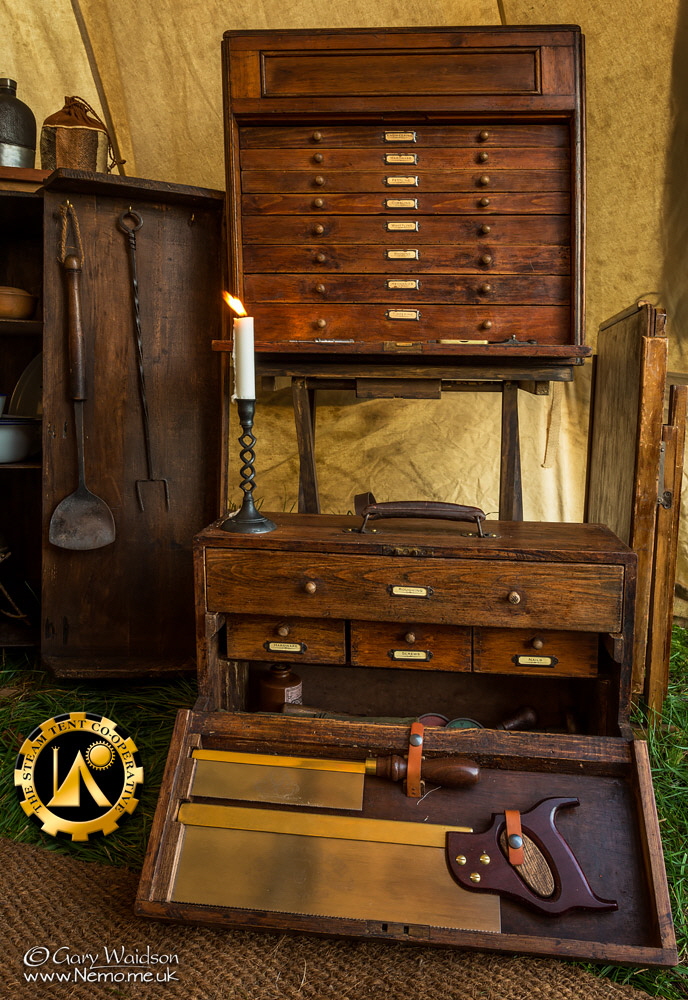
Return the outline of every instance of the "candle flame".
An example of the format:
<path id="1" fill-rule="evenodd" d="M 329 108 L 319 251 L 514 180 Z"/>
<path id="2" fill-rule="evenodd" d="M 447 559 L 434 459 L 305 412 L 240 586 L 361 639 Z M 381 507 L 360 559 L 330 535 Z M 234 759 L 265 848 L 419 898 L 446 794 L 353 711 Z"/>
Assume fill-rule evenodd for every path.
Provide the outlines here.
<path id="1" fill-rule="evenodd" d="M 240 299 L 232 296 L 227 292 L 223 290 L 222 297 L 228 306 L 239 316 L 246 316 L 247 314 L 246 310 Z"/>

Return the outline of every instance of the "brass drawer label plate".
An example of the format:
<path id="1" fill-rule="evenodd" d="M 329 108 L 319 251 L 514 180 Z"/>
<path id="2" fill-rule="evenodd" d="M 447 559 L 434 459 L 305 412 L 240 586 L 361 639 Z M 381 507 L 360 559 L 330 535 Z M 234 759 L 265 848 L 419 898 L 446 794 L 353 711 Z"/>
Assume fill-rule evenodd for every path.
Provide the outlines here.
<path id="1" fill-rule="evenodd" d="M 305 643 L 286 642 L 276 641 L 268 641 L 264 643 L 264 648 L 270 652 L 297 653 L 303 653 L 308 649 Z"/>
<path id="2" fill-rule="evenodd" d="M 521 655 L 516 655 L 512 657 L 512 662 L 517 666 L 527 666 L 554 667 L 559 662 L 557 657 L 553 656 Z"/>
<path id="3" fill-rule="evenodd" d="M 387 165 L 409 164 L 416 165 L 418 161 L 417 153 L 386 153 L 384 156 L 384 160 Z"/>
<path id="4" fill-rule="evenodd" d="M 420 310 L 414 309 L 390 309 L 385 312 L 386 318 L 393 321 L 419 321 L 421 315 Z"/>
<path id="5" fill-rule="evenodd" d="M 397 585 L 391 585 L 387 588 L 391 596 L 422 598 L 429 598 L 433 593 L 432 587 L 424 587 Z"/>
<path id="6" fill-rule="evenodd" d="M 401 250 L 387 249 L 385 252 L 386 259 L 391 260 L 416 260 L 420 258 L 420 254 L 417 249 L 407 250 Z"/>
<path id="7" fill-rule="evenodd" d="M 384 142 L 411 142 L 415 143 L 417 140 L 417 133 L 414 131 L 388 131 L 384 133 Z"/>
<path id="8" fill-rule="evenodd" d="M 401 661 L 423 661 L 427 662 L 431 659 L 433 654 L 430 650 L 416 650 L 394 649 L 389 651 L 389 655 L 391 659 Z"/>
<path id="9" fill-rule="evenodd" d="M 388 186 L 418 186 L 419 182 L 418 176 L 386 176 L 384 182 Z"/>
<path id="10" fill-rule="evenodd" d="M 413 289 L 417 290 L 420 286 L 419 279 L 399 279 L 396 278 L 392 279 L 387 279 L 385 284 L 388 290 L 397 289 Z"/>

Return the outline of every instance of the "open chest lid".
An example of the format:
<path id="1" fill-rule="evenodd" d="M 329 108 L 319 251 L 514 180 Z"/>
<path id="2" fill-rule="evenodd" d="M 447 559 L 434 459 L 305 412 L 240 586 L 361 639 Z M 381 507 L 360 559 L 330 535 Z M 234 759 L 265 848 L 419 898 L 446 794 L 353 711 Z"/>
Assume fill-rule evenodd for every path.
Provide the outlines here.
<path id="1" fill-rule="evenodd" d="M 178 718 L 137 902 L 137 911 L 145 916 L 255 929 L 288 930 L 645 965 L 675 965 L 676 949 L 645 743 L 617 739 L 476 730 L 460 732 L 428 727 L 422 732 L 424 761 L 461 764 L 468 758 L 479 770 L 478 780 L 466 779 L 461 787 L 446 787 L 429 780 L 420 797 L 408 796 L 401 784 L 375 775 L 368 761 L 409 753 L 409 727 L 284 718 L 265 714 L 182 712 Z M 510 853 L 515 821 L 526 858 L 514 861 Z"/>

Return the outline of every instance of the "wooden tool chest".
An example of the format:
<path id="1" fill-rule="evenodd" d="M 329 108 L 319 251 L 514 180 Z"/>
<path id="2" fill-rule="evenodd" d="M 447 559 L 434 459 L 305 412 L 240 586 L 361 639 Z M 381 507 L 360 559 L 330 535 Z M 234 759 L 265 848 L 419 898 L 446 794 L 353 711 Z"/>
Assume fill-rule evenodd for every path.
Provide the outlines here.
<path id="1" fill-rule="evenodd" d="M 341 354 L 524 357 L 572 362 L 590 352 L 583 344 L 583 157 L 582 38 L 577 27 L 257 32 L 227 32 L 224 41 L 230 257 L 235 293 L 251 305 L 258 351 L 336 356 Z"/>
<path id="2" fill-rule="evenodd" d="M 384 521 L 360 534 L 361 518 L 276 514 L 277 530 L 263 535 L 229 534 L 215 523 L 196 540 L 197 624 L 201 697 L 196 711 L 180 713 L 139 893 L 138 911 L 147 915 L 239 926 L 297 930 L 638 963 L 672 964 L 676 955 L 646 748 L 630 738 L 628 706 L 636 556 L 609 531 L 597 525 L 484 522 L 490 537 L 478 538 L 470 526 L 424 521 Z M 424 717 L 421 774 L 430 761 L 473 762 L 480 778 L 459 787 L 438 787 L 429 778 L 420 797 L 409 797 L 400 786 L 366 770 L 357 805 L 332 790 L 349 768 L 352 783 L 368 758 L 410 757 L 414 718 Z M 520 815 L 524 833 L 540 847 L 552 881 L 539 897 L 519 880 L 512 886 L 499 836 L 509 809 Z M 303 701 L 321 717 L 300 717 L 255 711 L 259 675 L 273 661 L 288 662 L 303 680 Z M 302 769 L 310 781 L 281 793 L 276 786 Z M 312 793 L 313 772 L 320 777 L 319 793 Z"/>

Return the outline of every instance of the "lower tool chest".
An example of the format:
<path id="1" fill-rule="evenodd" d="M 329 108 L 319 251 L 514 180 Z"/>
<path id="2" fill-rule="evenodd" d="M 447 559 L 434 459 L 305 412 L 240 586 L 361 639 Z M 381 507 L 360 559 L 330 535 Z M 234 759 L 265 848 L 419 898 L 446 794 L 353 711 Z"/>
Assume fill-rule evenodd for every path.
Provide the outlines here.
<path id="1" fill-rule="evenodd" d="M 359 517 L 272 514 L 277 530 L 261 535 L 227 533 L 218 521 L 198 536 L 195 551 L 200 698 L 195 710 L 179 714 L 137 901 L 137 912 L 153 917 L 277 931 L 289 930 L 667 966 L 677 960 L 646 746 L 631 738 L 629 704 L 636 554 L 599 525 L 484 522 L 484 527 L 419 520 L 384 522 L 371 529 Z M 266 676 L 271 683 L 269 711 L 263 695 Z"/>

